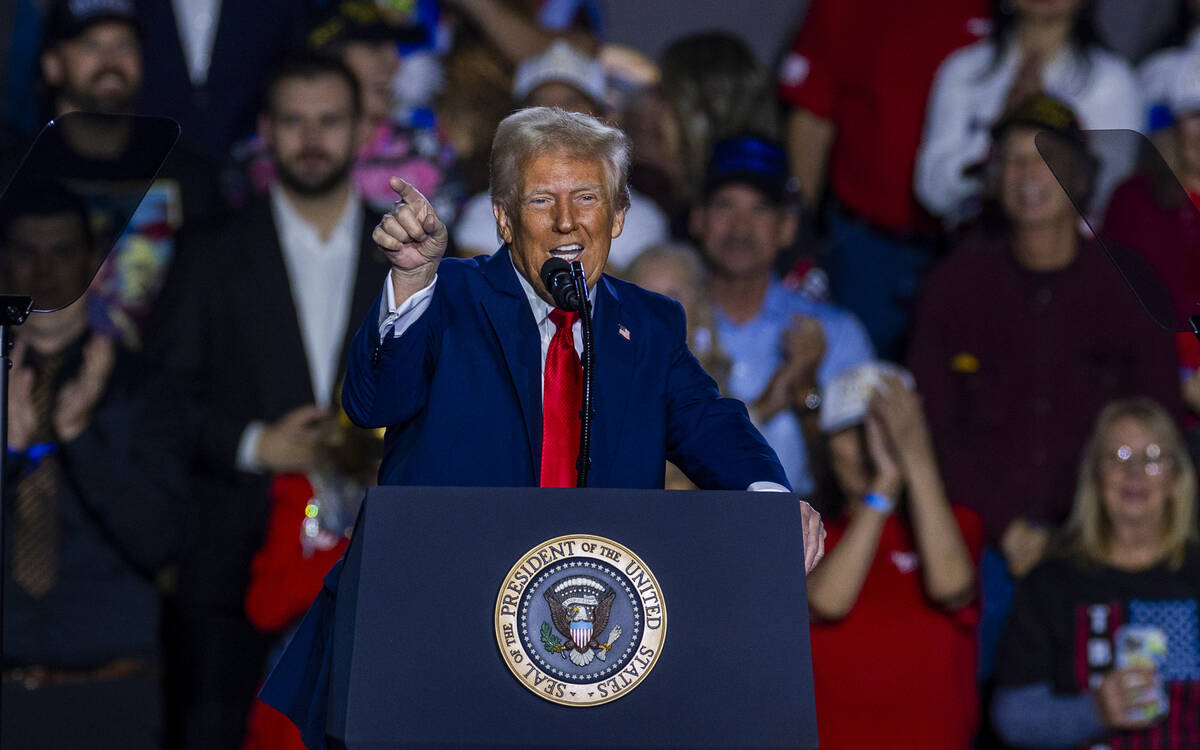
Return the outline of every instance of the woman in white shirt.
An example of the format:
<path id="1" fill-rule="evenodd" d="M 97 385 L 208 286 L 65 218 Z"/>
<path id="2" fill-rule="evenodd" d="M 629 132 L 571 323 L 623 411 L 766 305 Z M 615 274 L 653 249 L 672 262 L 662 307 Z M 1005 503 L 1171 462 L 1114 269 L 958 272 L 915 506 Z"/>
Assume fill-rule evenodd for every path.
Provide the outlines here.
<path id="1" fill-rule="evenodd" d="M 915 192 L 926 208 L 952 226 L 975 213 L 981 188 L 979 176 L 963 174 L 965 170 L 984 161 L 990 148 L 989 128 L 1001 114 L 1035 92 L 1046 92 L 1070 105 L 1087 129 L 1143 129 L 1143 111 L 1135 77 L 1127 63 L 1095 44 L 1085 0 L 1001 0 L 989 38 L 953 52 L 940 66 L 933 83 L 915 174 Z"/>

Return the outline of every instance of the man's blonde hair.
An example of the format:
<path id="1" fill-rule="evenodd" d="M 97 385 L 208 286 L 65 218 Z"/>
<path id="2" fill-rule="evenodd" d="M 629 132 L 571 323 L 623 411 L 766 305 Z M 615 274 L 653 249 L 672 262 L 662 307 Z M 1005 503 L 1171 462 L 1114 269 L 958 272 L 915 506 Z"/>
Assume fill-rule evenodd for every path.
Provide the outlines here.
<path id="1" fill-rule="evenodd" d="M 499 205 L 510 218 L 516 217 L 518 200 L 517 192 L 521 171 L 539 155 L 560 153 L 579 158 L 597 159 L 603 164 L 608 195 L 614 211 L 628 209 L 630 202 L 628 187 L 630 148 L 627 136 L 619 129 L 605 124 L 593 116 L 546 107 L 534 107 L 519 110 L 505 118 L 499 125 L 493 140 L 490 165 L 490 194 L 494 205 Z"/>

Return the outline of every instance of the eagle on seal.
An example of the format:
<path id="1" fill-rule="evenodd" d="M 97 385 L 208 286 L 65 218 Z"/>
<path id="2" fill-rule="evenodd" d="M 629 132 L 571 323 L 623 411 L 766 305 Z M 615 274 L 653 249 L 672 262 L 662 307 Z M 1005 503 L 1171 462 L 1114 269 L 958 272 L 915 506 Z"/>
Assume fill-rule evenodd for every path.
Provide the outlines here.
<path id="1" fill-rule="evenodd" d="M 566 639 L 559 648 L 577 666 L 588 666 L 599 652 L 599 658 L 604 661 L 612 643 L 620 634 L 619 626 L 615 628 L 608 641 L 601 643 L 598 638 L 607 628 L 612 606 L 615 600 L 615 591 L 594 578 L 586 577 L 571 578 L 554 587 L 552 591 L 545 592 L 544 597 L 549 605 L 551 618 L 556 630 Z"/>

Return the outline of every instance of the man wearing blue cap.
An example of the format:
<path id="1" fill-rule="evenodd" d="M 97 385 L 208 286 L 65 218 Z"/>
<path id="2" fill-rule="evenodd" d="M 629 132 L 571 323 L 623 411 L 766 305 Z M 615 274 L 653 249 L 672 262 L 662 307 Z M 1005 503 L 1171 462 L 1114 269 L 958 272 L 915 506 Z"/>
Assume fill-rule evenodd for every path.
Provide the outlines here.
<path id="1" fill-rule="evenodd" d="M 731 395 L 745 401 L 764 436 L 775 450 L 795 491 L 806 495 L 815 489 L 804 440 L 804 419 L 820 408 L 820 387 L 842 371 L 874 358 L 874 351 L 860 322 L 849 313 L 786 288 L 773 272 L 778 253 L 796 239 L 797 217 L 788 204 L 786 154 L 778 144 L 749 134 L 723 139 L 714 146 L 705 181 L 703 201 L 691 212 L 690 229 L 711 268 L 710 291 L 715 304 L 719 339 L 733 363 L 727 387 Z"/>

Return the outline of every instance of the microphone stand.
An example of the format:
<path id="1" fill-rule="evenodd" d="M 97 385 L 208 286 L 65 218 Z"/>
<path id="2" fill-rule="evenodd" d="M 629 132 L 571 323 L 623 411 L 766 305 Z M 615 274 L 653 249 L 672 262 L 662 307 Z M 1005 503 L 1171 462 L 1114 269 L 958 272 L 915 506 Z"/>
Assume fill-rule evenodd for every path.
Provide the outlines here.
<path id="1" fill-rule="evenodd" d="M 12 328 L 23 323 L 31 313 L 33 302 L 30 296 L 8 295 L 0 295 L 0 570 L 4 567 L 7 560 L 5 539 L 7 534 L 4 527 L 7 516 L 8 466 L 8 429 L 9 371 L 13 364 L 8 355 L 15 343 L 12 334 Z M 3 594 L 4 586 L 0 583 L 0 622 L 3 622 L 4 603 Z M 0 626 L 0 656 L 3 652 L 3 628 Z"/>
<path id="2" fill-rule="evenodd" d="M 581 425 L 579 453 L 577 460 L 577 487 L 586 488 L 591 462 L 590 456 L 592 425 L 595 414 L 593 407 L 593 374 L 594 367 L 593 324 L 586 284 L 586 277 L 582 263 L 577 260 L 571 263 L 572 280 L 580 301 L 579 310 L 581 322 L 583 346 L 582 366 L 583 382 L 581 398 L 580 421 Z"/>

